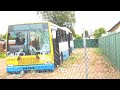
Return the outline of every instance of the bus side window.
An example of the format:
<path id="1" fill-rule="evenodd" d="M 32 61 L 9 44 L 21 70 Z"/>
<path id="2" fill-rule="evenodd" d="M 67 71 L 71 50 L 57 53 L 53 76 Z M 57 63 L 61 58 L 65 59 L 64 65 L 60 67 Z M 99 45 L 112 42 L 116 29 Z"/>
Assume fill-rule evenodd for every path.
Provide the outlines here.
<path id="1" fill-rule="evenodd" d="M 65 40 L 65 31 L 63 31 L 63 43 Z"/>
<path id="2" fill-rule="evenodd" d="M 70 33 L 70 40 L 72 40 L 72 36 L 70 32 L 69 35 Z"/>
<path id="3" fill-rule="evenodd" d="M 65 30 L 65 41 L 67 41 L 67 34 Z"/>
<path id="4" fill-rule="evenodd" d="M 62 29 L 61 32 L 61 41 L 64 42 L 64 33 Z"/>
<path id="5" fill-rule="evenodd" d="M 71 34 L 71 40 L 73 40 L 72 33 Z"/>
<path id="6" fill-rule="evenodd" d="M 64 41 L 67 41 L 66 32 L 67 31 L 62 31 L 65 33 L 63 35 Z"/>
<path id="7" fill-rule="evenodd" d="M 59 42 L 63 41 L 62 40 L 62 33 L 60 29 L 58 29 L 59 33 Z"/>
<path id="8" fill-rule="evenodd" d="M 62 35 L 62 31 L 60 29 L 60 40 L 62 43 L 62 37 L 63 39 Z"/>
<path id="9" fill-rule="evenodd" d="M 66 41 L 68 41 L 68 34 L 66 32 Z"/>

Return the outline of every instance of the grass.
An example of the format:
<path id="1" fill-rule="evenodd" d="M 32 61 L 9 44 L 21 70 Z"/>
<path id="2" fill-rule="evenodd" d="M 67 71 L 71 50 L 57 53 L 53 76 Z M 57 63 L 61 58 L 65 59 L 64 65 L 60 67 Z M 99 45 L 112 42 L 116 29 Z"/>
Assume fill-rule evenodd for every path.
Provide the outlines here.
<path id="1" fill-rule="evenodd" d="M 107 61 L 106 67 L 110 67 L 110 66 L 114 68 L 115 68 L 115 69 L 120 71 L 120 70 L 119 68 L 118 70 L 116 65 L 113 65 L 113 64 L 109 58 L 103 54 L 102 50 L 100 48 L 96 48 L 95 52 L 96 52 L 97 55 L 102 55 L 103 56 L 105 61 Z"/>
<path id="2" fill-rule="evenodd" d="M 62 63 L 65 63 L 60 66 L 61 67 L 62 67 L 66 68 L 70 65 L 75 63 L 77 59 L 77 57 L 75 56 L 70 56 L 67 60 Z"/>
<path id="3" fill-rule="evenodd" d="M 4 52 L 0 52 L 0 58 L 5 58 L 6 57 L 6 53 Z"/>
<path id="4" fill-rule="evenodd" d="M 78 53 L 77 50 L 75 54 L 74 52 L 73 54 L 69 56 L 67 60 L 62 63 L 65 63 L 60 66 L 61 67 L 67 68 L 68 66 L 73 64 L 77 62 L 80 58 L 81 57 L 83 56 L 83 53 L 79 51 Z"/>
<path id="5" fill-rule="evenodd" d="M 95 51 L 97 55 L 103 55 L 103 53 L 101 49 L 100 48 L 96 48 Z"/>
<path id="6" fill-rule="evenodd" d="M 0 44 L 0 58 L 5 58 L 6 57 L 6 53 L 1 46 Z"/>

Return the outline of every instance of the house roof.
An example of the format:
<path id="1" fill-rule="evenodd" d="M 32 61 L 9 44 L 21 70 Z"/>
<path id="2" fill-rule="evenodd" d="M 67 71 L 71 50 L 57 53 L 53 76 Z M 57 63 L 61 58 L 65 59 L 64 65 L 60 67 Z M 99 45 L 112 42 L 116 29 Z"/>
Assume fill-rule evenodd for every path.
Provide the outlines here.
<path id="1" fill-rule="evenodd" d="M 120 23 L 120 21 L 112 27 L 108 32 L 114 31 L 114 27 L 115 29 Z"/>

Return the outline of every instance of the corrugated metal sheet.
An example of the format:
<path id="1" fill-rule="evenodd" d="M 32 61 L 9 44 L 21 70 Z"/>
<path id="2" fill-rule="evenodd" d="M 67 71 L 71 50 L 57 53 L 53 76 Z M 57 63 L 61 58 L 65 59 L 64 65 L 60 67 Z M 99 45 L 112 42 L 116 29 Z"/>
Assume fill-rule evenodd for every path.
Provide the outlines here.
<path id="1" fill-rule="evenodd" d="M 98 39 L 86 39 L 86 46 L 87 48 L 91 48 L 98 47 Z M 83 39 L 75 39 L 74 42 L 74 47 L 77 48 L 83 48 Z"/>
<path id="2" fill-rule="evenodd" d="M 99 44 L 99 49 L 100 47 L 104 55 L 108 58 L 109 62 L 111 62 L 112 65 L 120 70 L 120 33 L 116 33 L 103 37 L 99 38 L 99 42 L 98 40 Z"/>

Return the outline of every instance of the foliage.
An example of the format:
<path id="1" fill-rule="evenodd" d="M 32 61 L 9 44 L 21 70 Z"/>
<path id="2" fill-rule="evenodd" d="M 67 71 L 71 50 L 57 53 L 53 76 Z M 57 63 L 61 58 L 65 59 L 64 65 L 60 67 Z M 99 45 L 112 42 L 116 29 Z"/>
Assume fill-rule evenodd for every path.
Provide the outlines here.
<path id="1" fill-rule="evenodd" d="M 76 34 L 75 35 L 75 39 L 82 39 L 82 37 L 80 35 Z"/>
<path id="2" fill-rule="evenodd" d="M 74 52 L 67 58 L 68 59 L 64 61 L 64 62 L 60 67 L 66 68 L 73 64 L 77 63 L 79 60 L 83 55 L 84 54 L 80 51 L 76 50 L 76 52 Z"/>
<path id="3" fill-rule="evenodd" d="M 85 30 L 85 37 L 88 37 L 89 36 L 88 31 L 89 30 Z M 82 36 L 83 38 L 83 34 L 82 32 Z"/>
<path id="4" fill-rule="evenodd" d="M 8 34 L 6 34 L 2 36 L 2 39 L 6 39 L 6 35 Z M 10 40 L 14 40 L 14 37 L 10 36 L 9 38 Z"/>
<path id="5" fill-rule="evenodd" d="M 62 27 L 66 27 L 70 29 L 73 34 L 74 38 L 75 37 L 74 24 L 76 22 L 75 17 L 75 11 L 37 11 L 37 14 L 41 16 L 42 16 L 42 17 L 44 21 L 48 21 L 58 25 Z"/>
<path id="6" fill-rule="evenodd" d="M 0 58 L 5 58 L 6 57 L 6 53 L 4 52 L 0 52 Z"/>
<path id="7" fill-rule="evenodd" d="M 6 34 L 2 36 L 2 39 L 6 39 Z"/>
<path id="8" fill-rule="evenodd" d="M 94 38 L 98 39 L 98 38 L 102 36 L 102 34 L 105 34 L 106 32 L 107 31 L 103 28 L 98 28 L 100 29 L 96 29 L 94 32 Z"/>
<path id="9" fill-rule="evenodd" d="M 103 52 L 101 48 L 96 48 L 95 51 L 96 54 L 99 55 L 103 55 Z"/>

